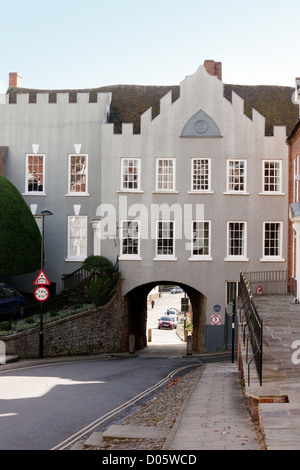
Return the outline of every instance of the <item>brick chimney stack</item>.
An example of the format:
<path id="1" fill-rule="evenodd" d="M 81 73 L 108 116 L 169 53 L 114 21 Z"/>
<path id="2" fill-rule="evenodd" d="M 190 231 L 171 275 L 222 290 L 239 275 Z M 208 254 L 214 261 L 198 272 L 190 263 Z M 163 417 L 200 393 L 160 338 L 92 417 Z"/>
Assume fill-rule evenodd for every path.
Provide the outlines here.
<path id="1" fill-rule="evenodd" d="M 16 87 L 21 88 L 22 86 L 22 77 L 17 73 L 9 73 L 9 88 Z"/>
<path id="2" fill-rule="evenodd" d="M 216 62 L 213 60 L 205 60 L 204 62 L 204 66 L 209 74 L 216 76 L 217 76 L 218 79 L 222 81 L 222 62 Z"/>

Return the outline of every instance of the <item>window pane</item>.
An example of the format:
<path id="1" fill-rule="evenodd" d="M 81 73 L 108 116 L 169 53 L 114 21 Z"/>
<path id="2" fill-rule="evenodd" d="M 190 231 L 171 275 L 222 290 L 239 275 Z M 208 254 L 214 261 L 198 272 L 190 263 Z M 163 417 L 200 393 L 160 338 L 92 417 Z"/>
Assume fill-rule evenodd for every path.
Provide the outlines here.
<path id="1" fill-rule="evenodd" d="M 279 256 L 280 254 L 280 223 L 265 223 L 265 228 L 264 251 L 264 255 L 267 256 Z"/>
<path id="2" fill-rule="evenodd" d="M 173 255 L 174 253 L 174 224 L 171 220 L 171 222 L 160 221 L 162 222 L 158 222 L 157 229 L 157 255 Z"/>
<path id="3" fill-rule="evenodd" d="M 139 160 L 137 159 L 123 159 L 122 164 L 122 189 L 125 190 L 135 190 L 139 189 Z"/>
<path id="4" fill-rule="evenodd" d="M 157 164 L 157 189 L 160 190 L 174 190 L 174 176 L 175 178 L 174 169 L 174 163 L 172 159 L 158 159 Z"/>
<path id="5" fill-rule="evenodd" d="M 84 155 L 70 155 L 70 193 L 85 193 L 87 190 L 87 157 Z"/>
<path id="6" fill-rule="evenodd" d="M 244 256 L 245 252 L 244 250 L 245 246 L 244 240 L 245 224 L 242 222 L 231 222 L 229 223 L 228 246 L 228 255 L 231 256 Z"/>
<path id="7" fill-rule="evenodd" d="M 232 160 L 228 162 L 228 191 L 245 191 L 245 161 L 236 161 Z"/>
<path id="8" fill-rule="evenodd" d="M 27 192 L 36 192 L 43 191 L 44 179 L 44 155 L 27 155 Z"/>
<path id="9" fill-rule="evenodd" d="M 122 231 L 121 235 L 122 243 L 122 255 L 139 255 L 139 221 L 122 221 Z"/>
<path id="10" fill-rule="evenodd" d="M 270 162 L 264 162 L 264 191 L 268 192 L 269 191 L 276 192 L 280 191 L 281 174 L 280 167 L 280 162 L 276 161 L 272 161 Z"/>
<path id="11" fill-rule="evenodd" d="M 192 244 L 192 255 L 197 256 L 205 255 L 209 255 L 209 222 L 197 221 L 193 221 L 193 230 L 192 237 L 193 235 Z"/>
<path id="12" fill-rule="evenodd" d="M 87 241 L 86 224 L 86 217 L 77 216 L 69 217 L 69 257 L 75 257 L 82 258 L 86 256 L 86 245 Z"/>
<path id="13" fill-rule="evenodd" d="M 193 160 L 192 179 L 192 190 L 197 191 L 202 191 L 209 190 L 209 160 L 207 159 L 195 159 Z"/>

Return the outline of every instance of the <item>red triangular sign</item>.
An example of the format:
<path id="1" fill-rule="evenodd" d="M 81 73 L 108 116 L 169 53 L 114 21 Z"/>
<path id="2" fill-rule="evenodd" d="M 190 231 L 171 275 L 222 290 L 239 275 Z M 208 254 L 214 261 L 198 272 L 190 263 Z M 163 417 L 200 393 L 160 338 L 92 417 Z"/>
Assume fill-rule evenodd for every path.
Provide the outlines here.
<path id="1" fill-rule="evenodd" d="M 34 285 L 50 285 L 50 283 L 45 274 L 43 270 L 41 270 L 34 283 Z"/>

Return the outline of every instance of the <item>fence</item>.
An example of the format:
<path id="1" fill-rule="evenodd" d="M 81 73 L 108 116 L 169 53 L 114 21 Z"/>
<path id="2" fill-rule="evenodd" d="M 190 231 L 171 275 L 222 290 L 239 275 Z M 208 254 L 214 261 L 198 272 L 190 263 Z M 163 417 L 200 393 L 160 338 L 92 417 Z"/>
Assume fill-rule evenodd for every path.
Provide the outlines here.
<path id="1" fill-rule="evenodd" d="M 274 294 L 282 295 L 288 293 L 288 278 L 287 271 L 249 271 L 248 273 L 244 273 L 245 278 L 246 278 L 250 285 L 251 291 L 253 295 L 263 294 L 270 295 L 276 295 Z"/>
<path id="2" fill-rule="evenodd" d="M 242 306 L 240 309 L 240 321 L 243 332 L 243 343 L 246 348 L 246 362 L 248 366 L 248 385 L 250 385 L 250 368 L 252 361 L 254 361 L 261 386 L 262 384 L 262 371 L 263 349 L 263 323 L 257 311 L 252 299 L 252 295 L 249 281 L 248 281 L 243 273 L 240 274 L 239 292 L 239 296 Z M 249 340 L 251 344 L 253 355 L 249 361 Z M 246 339 L 246 329 L 248 329 L 248 335 Z"/>

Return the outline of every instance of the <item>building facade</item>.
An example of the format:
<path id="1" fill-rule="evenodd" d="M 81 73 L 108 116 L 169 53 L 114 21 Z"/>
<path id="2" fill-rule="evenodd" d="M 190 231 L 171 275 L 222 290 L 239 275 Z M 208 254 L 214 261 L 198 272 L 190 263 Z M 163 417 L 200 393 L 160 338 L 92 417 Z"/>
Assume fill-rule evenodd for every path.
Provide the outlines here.
<path id="1" fill-rule="evenodd" d="M 299 120 L 290 134 L 287 139 L 289 154 L 289 209 L 288 246 L 288 278 L 290 279 L 291 287 L 291 291 L 298 300 L 300 299 L 300 284 L 296 281 L 300 279 L 300 261 L 299 257 L 300 249 L 300 120 Z M 296 102 L 300 104 L 300 78 L 296 78 L 295 87 L 295 92 L 294 97 Z"/>
<path id="2" fill-rule="evenodd" d="M 121 133 L 115 134 L 113 124 L 109 123 L 110 93 L 98 93 L 96 102 L 90 103 L 89 93 L 77 93 L 77 102 L 70 102 L 70 93 L 57 93 L 55 102 L 51 102 L 51 93 L 37 93 L 35 103 L 30 102 L 30 94 L 16 94 L 16 103 L 10 103 L 8 94 L 0 99 L 0 146 L 7 147 L 5 175 L 21 192 L 37 219 L 42 209 L 50 209 L 54 216 L 47 220 L 45 246 L 47 275 L 60 292 L 62 275 L 76 270 L 88 254 L 100 254 L 114 261 L 118 259 L 123 278 L 123 294 L 133 309 L 133 300 L 143 296 L 159 283 L 180 284 L 192 299 L 194 317 L 198 338 L 195 349 L 208 351 L 224 348 L 226 329 L 225 307 L 234 295 L 241 271 L 285 270 L 287 265 L 288 152 L 285 127 L 274 127 L 273 136 L 265 136 L 265 118 L 253 109 L 252 120 L 244 114 L 244 102 L 234 91 L 230 101 L 224 97 L 221 64 L 207 60 L 194 74 L 185 78 L 180 85 L 180 96 L 173 103 L 171 91 L 160 100 L 160 114 L 152 119 L 151 108 L 142 115 L 140 133 L 134 134 L 132 124 L 123 124 Z M 17 280 L 23 284 L 35 278 L 34 274 Z"/>

